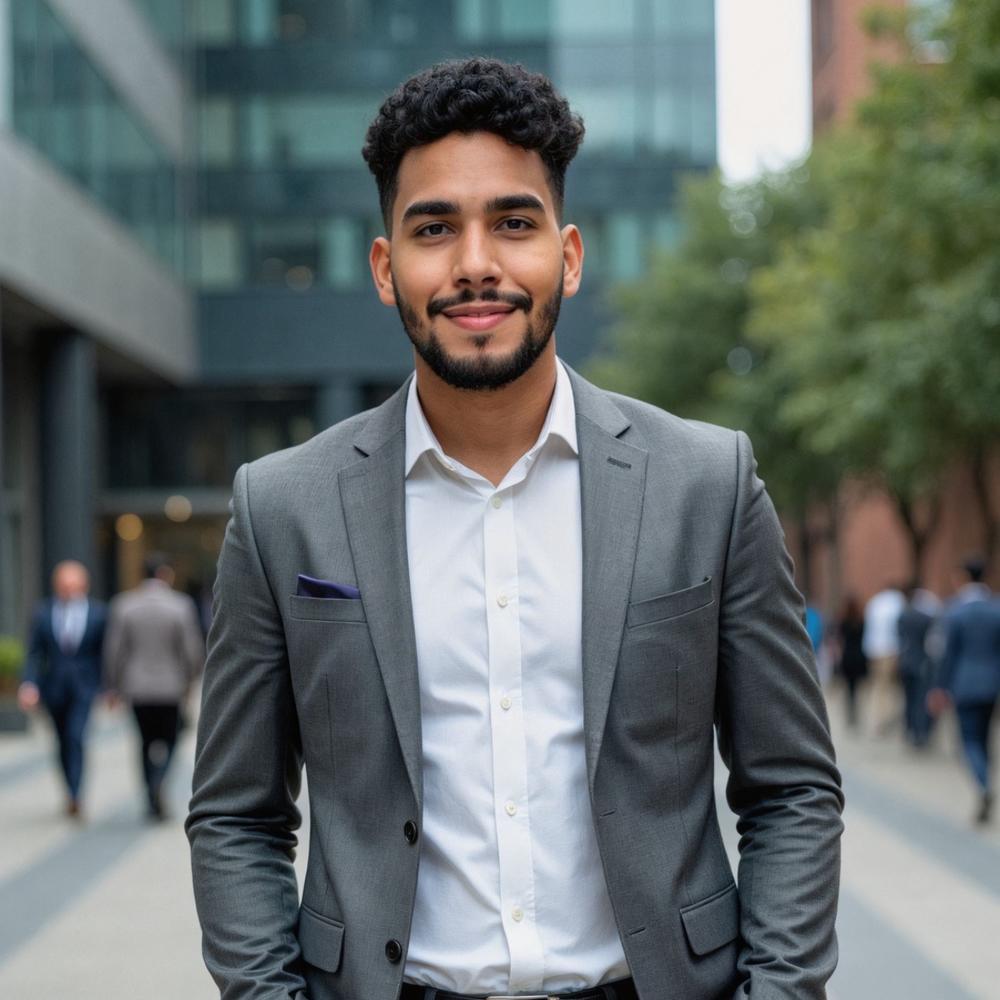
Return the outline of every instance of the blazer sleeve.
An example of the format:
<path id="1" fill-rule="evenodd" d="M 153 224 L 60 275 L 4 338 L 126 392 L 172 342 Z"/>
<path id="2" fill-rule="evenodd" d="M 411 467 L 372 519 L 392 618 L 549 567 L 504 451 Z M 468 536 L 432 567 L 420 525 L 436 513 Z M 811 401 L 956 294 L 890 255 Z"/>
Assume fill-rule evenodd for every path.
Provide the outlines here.
<path id="1" fill-rule="evenodd" d="M 962 652 L 962 629 L 957 614 L 953 612 L 945 617 L 945 633 L 944 648 L 936 680 L 937 686 L 954 696 L 954 682 L 957 664 Z"/>
<path id="2" fill-rule="evenodd" d="M 113 599 L 109 607 L 102 648 L 103 676 L 103 687 L 109 691 L 119 691 L 121 684 L 126 643 L 125 624 L 122 617 L 120 604 L 117 599 Z"/>
<path id="3" fill-rule="evenodd" d="M 195 899 L 203 933 L 203 956 L 224 1000 L 287 997 L 304 998 L 305 982 L 300 969 L 300 949 L 296 935 L 298 896 L 293 864 L 301 816 L 295 804 L 300 789 L 302 762 L 301 740 L 291 687 L 283 625 L 255 539 L 249 469 L 243 465 L 236 474 L 229 521 L 219 561 L 199 723 L 192 798 L 186 829 L 191 847 Z"/>
<path id="4" fill-rule="evenodd" d="M 742 951 L 738 963 L 752 997 L 788 1000 L 820 1000 L 838 959 L 834 926 L 838 899 L 843 796 L 812 649 L 804 624 L 804 604 L 793 582 L 792 568 L 776 513 L 757 472 L 748 438 L 740 432 L 737 447 L 737 490 L 721 594 L 716 722 L 720 751 L 730 772 L 726 798 L 738 818 Z"/>
<path id="5" fill-rule="evenodd" d="M 197 607 L 192 599 L 186 599 L 182 607 L 181 628 L 181 642 L 187 675 L 187 682 L 189 686 L 195 681 L 203 669 L 205 658 L 205 645 L 200 623 L 198 617 Z"/>
<path id="6" fill-rule="evenodd" d="M 30 631 L 27 654 L 22 669 L 22 682 L 38 686 L 42 675 L 45 669 L 48 653 L 45 632 L 47 626 L 48 606 L 42 603 L 35 611 Z"/>

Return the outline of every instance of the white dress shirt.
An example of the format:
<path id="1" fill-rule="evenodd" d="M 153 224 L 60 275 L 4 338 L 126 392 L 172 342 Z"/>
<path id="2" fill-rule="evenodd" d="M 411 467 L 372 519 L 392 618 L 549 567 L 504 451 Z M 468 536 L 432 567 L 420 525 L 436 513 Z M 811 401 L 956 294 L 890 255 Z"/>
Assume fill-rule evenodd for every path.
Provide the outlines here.
<path id="1" fill-rule="evenodd" d="M 78 649 L 86 629 L 89 603 L 86 597 L 66 601 L 56 600 L 53 604 L 53 631 L 61 650 L 68 655 L 74 654 Z"/>
<path id="2" fill-rule="evenodd" d="M 878 593 L 871 598 L 865 608 L 862 647 L 865 654 L 869 659 L 873 659 L 899 655 L 898 620 L 905 606 L 905 599 L 901 591 L 894 589 L 887 589 Z"/>
<path id="3" fill-rule="evenodd" d="M 405 971 L 407 981 L 467 994 L 576 990 L 629 976 L 607 892 L 590 809 L 584 746 L 581 635 L 582 556 L 579 466 L 572 387 L 560 362 L 552 402 L 537 441 L 497 486 L 444 454 L 420 407 L 415 378 L 410 384 L 406 418 L 406 530 L 421 697 L 424 805 L 417 893 Z"/>

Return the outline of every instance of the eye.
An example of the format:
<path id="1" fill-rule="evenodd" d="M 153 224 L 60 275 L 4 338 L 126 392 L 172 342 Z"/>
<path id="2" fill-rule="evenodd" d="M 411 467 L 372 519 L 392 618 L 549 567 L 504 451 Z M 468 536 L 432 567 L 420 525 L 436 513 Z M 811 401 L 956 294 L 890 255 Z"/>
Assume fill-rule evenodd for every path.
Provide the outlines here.
<path id="1" fill-rule="evenodd" d="M 449 228 L 443 223 L 437 222 L 433 222 L 419 228 L 416 233 L 417 236 L 438 237 L 446 234 Z"/>
<path id="2" fill-rule="evenodd" d="M 533 225 L 528 219 L 517 217 L 505 219 L 500 223 L 500 228 L 508 232 L 524 232 L 533 227 Z"/>

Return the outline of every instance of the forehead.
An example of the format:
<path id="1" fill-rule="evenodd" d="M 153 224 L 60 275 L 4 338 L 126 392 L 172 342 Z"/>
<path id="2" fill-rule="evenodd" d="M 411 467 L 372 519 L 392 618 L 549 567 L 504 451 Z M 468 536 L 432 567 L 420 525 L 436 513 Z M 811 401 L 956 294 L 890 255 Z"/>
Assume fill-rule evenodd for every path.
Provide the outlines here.
<path id="1" fill-rule="evenodd" d="M 397 178 L 397 194 L 393 214 L 400 216 L 409 203 L 419 200 L 442 200 L 454 202 L 463 208 L 471 208 L 500 196 L 516 193 L 536 194 L 548 210 L 554 208 L 545 166 L 537 151 L 523 149 L 492 133 L 475 132 L 471 133 L 452 133 L 437 141 L 409 150 L 402 159 Z"/>

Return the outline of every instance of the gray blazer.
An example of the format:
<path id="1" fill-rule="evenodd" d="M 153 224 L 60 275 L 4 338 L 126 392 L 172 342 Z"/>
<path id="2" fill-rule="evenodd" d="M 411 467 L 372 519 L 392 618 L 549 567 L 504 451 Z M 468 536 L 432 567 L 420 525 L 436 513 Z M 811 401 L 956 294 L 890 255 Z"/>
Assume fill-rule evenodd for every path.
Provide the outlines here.
<path id="1" fill-rule="evenodd" d="M 834 924 L 838 890 L 842 797 L 823 701 L 780 527 L 743 434 L 682 420 L 637 401 L 602 392 L 571 372 L 577 415 L 582 493 L 584 721 L 592 816 L 621 939 L 642 1000 L 820 999 L 837 959 Z M 381 407 L 336 425 L 305 444 L 242 467 L 236 475 L 231 518 L 219 563 L 191 808 L 187 824 L 206 962 L 224 998 L 395 1000 L 401 982 L 417 877 L 422 798 L 418 680 L 404 529 L 404 388 Z M 720 836 L 713 795 L 713 728 L 730 771 L 727 793 L 742 835 L 738 890 Z M 309 771 L 311 838 L 301 906 L 292 863 L 300 817 L 295 805 L 303 762 Z M 362 600 L 295 596 L 299 573 L 359 588 Z"/>
<path id="2" fill-rule="evenodd" d="M 138 586 L 118 595 L 110 601 L 108 623 L 104 645 L 104 685 L 132 703 L 175 704 L 181 702 L 202 670 L 205 654 L 204 639 L 194 603 L 187 595 L 176 592 L 160 580 L 147 580 Z"/>

